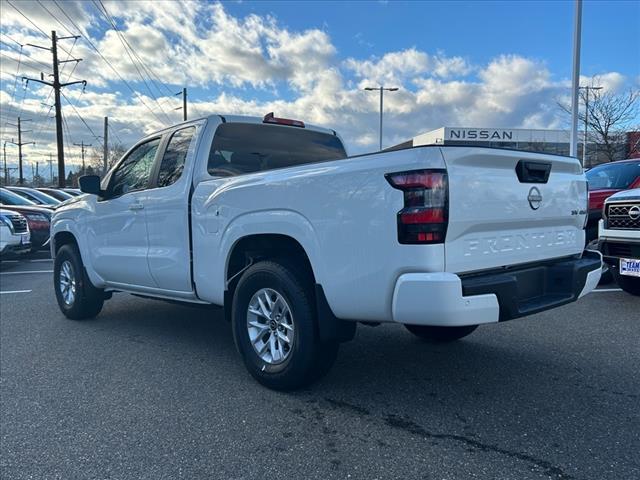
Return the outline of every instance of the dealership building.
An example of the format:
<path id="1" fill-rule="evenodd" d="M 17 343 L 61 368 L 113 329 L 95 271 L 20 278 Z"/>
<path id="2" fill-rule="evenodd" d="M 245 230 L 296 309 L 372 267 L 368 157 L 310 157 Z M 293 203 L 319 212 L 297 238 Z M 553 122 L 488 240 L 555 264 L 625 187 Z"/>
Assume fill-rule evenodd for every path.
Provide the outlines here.
<path id="1" fill-rule="evenodd" d="M 443 127 L 415 136 L 412 140 L 391 148 L 428 145 L 453 145 L 480 146 L 521 150 L 564 155 L 569 155 L 570 143 L 570 132 L 566 130 L 540 129 L 484 128 L 449 127 Z M 635 158 L 640 157 L 639 132 L 629 132 L 622 135 L 619 144 L 616 154 L 616 159 Z M 596 144 L 587 143 L 587 165 L 597 164 L 607 160 Z M 579 140 L 578 147 L 578 158 L 582 158 L 583 143 Z"/>

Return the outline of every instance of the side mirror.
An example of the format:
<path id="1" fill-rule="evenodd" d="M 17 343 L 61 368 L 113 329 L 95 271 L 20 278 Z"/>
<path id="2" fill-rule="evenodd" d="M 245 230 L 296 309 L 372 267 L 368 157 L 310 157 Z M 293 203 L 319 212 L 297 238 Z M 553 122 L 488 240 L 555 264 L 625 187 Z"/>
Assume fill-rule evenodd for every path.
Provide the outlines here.
<path id="1" fill-rule="evenodd" d="M 104 193 L 101 189 L 100 182 L 100 177 L 97 175 L 86 175 L 80 177 L 78 181 L 80 189 L 83 193 L 93 194 L 96 195 L 100 195 Z"/>

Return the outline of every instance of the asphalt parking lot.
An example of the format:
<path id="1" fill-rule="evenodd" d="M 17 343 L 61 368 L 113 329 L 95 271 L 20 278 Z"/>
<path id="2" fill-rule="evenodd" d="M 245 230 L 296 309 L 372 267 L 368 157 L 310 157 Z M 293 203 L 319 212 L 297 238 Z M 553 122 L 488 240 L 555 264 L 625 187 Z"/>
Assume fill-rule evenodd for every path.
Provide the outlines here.
<path id="1" fill-rule="evenodd" d="M 640 477 L 640 301 L 611 286 L 568 306 L 527 319 L 483 327 L 462 341 L 444 346 L 424 343 L 398 326 L 359 327 L 355 341 L 344 345 L 331 373 L 311 389 L 291 394 L 274 393 L 261 387 L 248 376 L 235 350 L 229 327 L 217 310 L 191 308 L 116 294 L 97 319 L 81 322 L 67 321 L 58 311 L 51 285 L 52 262 L 43 254 L 30 259 L 0 264 L 1 478 L 12 479 L 336 478 L 369 479 L 411 478 L 430 479 L 628 479 Z"/>

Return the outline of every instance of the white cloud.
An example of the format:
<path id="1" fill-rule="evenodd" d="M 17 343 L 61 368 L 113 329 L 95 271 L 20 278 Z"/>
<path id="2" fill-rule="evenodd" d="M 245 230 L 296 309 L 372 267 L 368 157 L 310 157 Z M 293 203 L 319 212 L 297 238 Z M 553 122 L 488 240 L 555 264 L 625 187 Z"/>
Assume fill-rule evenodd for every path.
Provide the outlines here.
<path id="1" fill-rule="evenodd" d="M 424 73 L 428 70 L 430 62 L 429 57 L 426 53 L 413 48 L 398 52 L 391 52 L 378 59 L 360 60 L 352 58 L 347 59 L 344 63 L 346 68 L 353 71 L 357 77 L 362 79 L 361 84 L 385 85 L 389 85 L 393 84 L 398 85 L 408 78 L 417 75 Z"/>
<path id="2" fill-rule="evenodd" d="M 92 2 L 73 1 L 60 3 L 79 28 L 137 93 L 133 94 L 83 39 L 74 45 L 72 40 L 63 41 L 66 49 L 82 59 L 70 80 L 86 78 L 90 81 L 85 94 L 76 86 L 63 91 L 95 133 L 101 135 L 103 116 L 108 116 L 114 131 L 126 144 L 166 123 L 180 121 L 179 99 L 173 95 L 183 85 L 203 87 L 212 93 L 206 99 L 190 96 L 190 112 L 250 115 L 263 115 L 270 112 L 337 129 L 355 153 L 378 147 L 378 97 L 375 92 L 362 92 L 362 87 L 383 84 L 401 89 L 385 95 L 385 146 L 400 142 L 417 134 L 443 125 L 500 126 L 547 128 L 560 125 L 555 100 L 568 92 L 568 80 L 554 78 L 544 62 L 515 55 L 501 55 L 480 66 L 461 56 L 447 56 L 443 51 L 425 52 L 414 47 L 386 53 L 378 57 L 342 59 L 325 29 L 296 30 L 283 26 L 272 16 L 233 17 L 220 3 L 163 2 L 161 9 L 155 2 L 131 1 L 104 1 L 124 37 L 153 74 L 146 81 L 153 95 L 139 77 L 150 73 L 135 67 L 120 37 Z M 18 82 L 14 97 L 13 86 L 19 53 L 3 43 L 0 49 L 2 53 L 0 101 L 4 138 L 9 134 L 4 125 L 18 114 L 35 119 L 38 146 L 26 149 L 29 158 L 40 158 L 53 147 L 52 121 L 44 116 L 49 109 L 40 105 L 51 89 L 30 83 L 24 103 L 22 84 Z M 3 7 L 2 32 L 21 43 L 46 44 L 47 39 L 12 9 Z M 51 64 L 49 51 L 24 47 L 20 73 L 37 77 L 41 66 Z M 97 144 L 65 99 L 63 103 L 70 143 L 85 140 Z M 20 2 L 20 8 L 46 31 L 63 28 L 37 2 Z M 618 72 L 604 72 L 597 79 L 610 89 L 621 89 L 630 81 Z M 47 2 L 53 13 L 70 26 L 57 4 Z M 66 64 L 63 80 L 71 73 L 72 64 Z M 80 160 L 69 146 L 72 163 Z M 356 34 L 356 41 L 364 40 Z"/>

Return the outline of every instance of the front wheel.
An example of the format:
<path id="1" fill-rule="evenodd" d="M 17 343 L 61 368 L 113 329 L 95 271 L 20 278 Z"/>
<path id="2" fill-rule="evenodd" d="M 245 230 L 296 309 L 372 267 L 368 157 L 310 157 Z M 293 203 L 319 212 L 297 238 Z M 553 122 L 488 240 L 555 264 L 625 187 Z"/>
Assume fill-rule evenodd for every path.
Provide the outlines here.
<path id="1" fill-rule="evenodd" d="M 235 343 L 246 367 L 252 376 L 263 385 L 276 390 L 293 390 L 310 384 L 327 372 L 336 359 L 338 342 L 321 343 L 318 337 L 312 283 L 306 274 L 292 265 L 270 261 L 261 261 L 248 268 L 242 276 L 235 291 L 232 309 L 232 325 Z"/>
<path id="2" fill-rule="evenodd" d="M 612 269 L 615 279 L 619 287 L 624 291 L 632 295 L 636 296 L 640 296 L 640 277 L 633 277 L 622 275 L 620 275 L 616 269 Z"/>
<path id="3" fill-rule="evenodd" d="M 104 298 L 102 290 L 95 288 L 91 283 L 85 272 L 79 250 L 73 245 L 63 245 L 56 254 L 54 264 L 54 287 L 57 301 L 61 311 L 68 319 L 79 320 L 92 318 L 98 315 L 103 306 Z"/>
<path id="4" fill-rule="evenodd" d="M 408 331 L 422 339 L 437 343 L 451 342 L 465 337 L 475 331 L 478 325 L 451 327 L 434 326 L 414 325 L 405 325 Z"/>

